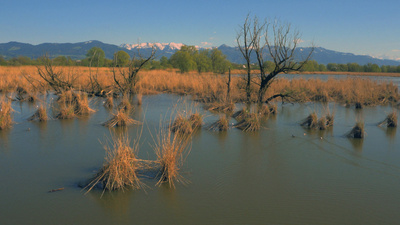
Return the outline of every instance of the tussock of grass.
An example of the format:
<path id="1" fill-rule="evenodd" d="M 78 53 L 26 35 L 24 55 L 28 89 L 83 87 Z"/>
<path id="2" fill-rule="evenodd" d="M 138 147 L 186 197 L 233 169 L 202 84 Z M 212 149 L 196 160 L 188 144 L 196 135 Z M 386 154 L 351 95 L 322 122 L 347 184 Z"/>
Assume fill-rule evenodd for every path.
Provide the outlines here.
<path id="1" fill-rule="evenodd" d="M 257 131 L 261 129 L 261 122 L 259 117 L 257 113 L 249 113 L 235 125 L 235 127 L 242 130 L 242 131 L 249 132 Z"/>
<path id="2" fill-rule="evenodd" d="M 79 94 L 81 95 L 77 95 L 75 103 L 75 114 L 78 115 L 89 115 L 89 114 L 94 112 L 96 110 L 94 110 L 89 107 L 89 103 L 87 94 L 83 93 Z"/>
<path id="3" fill-rule="evenodd" d="M 112 144 L 111 146 L 105 145 L 104 146 L 106 153 L 105 161 L 102 167 L 98 173 L 92 178 L 87 186 L 86 185 L 87 192 L 91 191 L 93 188 L 98 187 L 104 190 L 112 191 L 114 190 L 135 189 L 139 189 L 143 186 L 142 182 L 138 179 L 138 170 L 142 168 L 143 166 L 141 162 L 137 157 L 139 146 L 137 141 L 135 141 L 132 146 L 129 139 L 126 135 L 125 137 L 113 137 Z"/>
<path id="4" fill-rule="evenodd" d="M 329 127 L 333 126 L 334 119 L 334 115 L 329 113 L 325 116 L 322 116 L 322 117 L 318 119 L 316 112 L 313 112 L 300 123 L 300 125 L 306 128 L 311 129 L 315 129 L 324 130 L 328 128 Z"/>
<path id="5" fill-rule="evenodd" d="M 231 116 L 238 121 L 243 120 L 249 113 L 249 112 L 246 108 L 242 108 L 242 109 L 236 112 Z"/>
<path id="6" fill-rule="evenodd" d="M 107 127 L 114 127 L 114 126 L 118 127 L 122 127 L 131 125 L 136 124 L 140 124 L 142 123 L 131 118 L 127 112 L 123 109 L 119 109 L 116 114 L 113 114 L 113 117 L 109 120 L 102 124 Z"/>
<path id="7" fill-rule="evenodd" d="M 365 135 L 364 122 L 357 122 L 350 132 L 345 135 L 349 138 L 364 138 Z"/>
<path id="8" fill-rule="evenodd" d="M 260 116 L 269 116 L 271 114 L 275 115 L 276 113 L 277 115 L 277 105 L 275 104 L 270 104 L 266 105 L 262 104 L 264 105 L 258 106 L 258 112 Z"/>
<path id="9" fill-rule="evenodd" d="M 164 183 L 168 183 L 170 187 L 175 187 L 175 182 L 186 183 L 180 172 L 180 167 L 181 167 L 190 151 L 190 135 L 173 135 L 171 129 L 161 129 L 160 133 L 157 137 L 157 140 L 155 146 L 155 153 L 158 161 L 161 168 L 159 177 L 160 178 L 156 185 L 160 185 Z"/>
<path id="10" fill-rule="evenodd" d="M 224 131 L 228 130 L 229 126 L 229 121 L 226 115 L 221 115 L 218 120 L 210 125 L 208 129 L 214 131 Z"/>
<path id="11" fill-rule="evenodd" d="M 47 121 L 49 119 L 48 116 L 46 107 L 42 105 L 40 105 L 38 109 L 28 120 L 31 121 L 36 120 L 42 122 Z"/>
<path id="12" fill-rule="evenodd" d="M 132 105 L 128 96 L 129 95 L 125 95 L 122 99 L 118 106 L 117 107 L 118 110 L 124 110 L 126 112 L 131 113 L 129 112 L 133 111 L 133 105 Z"/>
<path id="13" fill-rule="evenodd" d="M 104 102 L 104 107 L 109 108 L 107 109 L 112 109 L 114 106 L 114 101 L 112 96 L 108 96 L 106 99 L 105 104 Z"/>
<path id="14" fill-rule="evenodd" d="M 69 103 L 64 103 L 66 104 L 61 105 L 59 111 L 59 112 L 56 116 L 57 119 L 71 119 L 75 117 L 75 106 L 73 104 Z"/>
<path id="15" fill-rule="evenodd" d="M 206 103 L 204 104 L 204 108 L 207 110 L 217 112 L 229 113 L 233 112 L 234 108 L 235 108 L 235 104 L 232 102 L 228 102 L 214 101 L 216 102 L 212 102 Z"/>
<path id="16" fill-rule="evenodd" d="M 177 115 L 174 121 L 170 127 L 170 130 L 175 133 L 185 135 L 189 135 L 193 133 L 193 127 L 191 121 L 188 121 L 190 120 L 186 118 L 181 115 Z"/>
<path id="17" fill-rule="evenodd" d="M 194 130 L 198 128 L 201 128 L 203 123 L 203 119 L 201 115 L 199 113 L 196 113 L 192 114 L 189 118 L 189 122 L 191 123 L 192 127 Z"/>
<path id="18" fill-rule="evenodd" d="M 140 93 L 136 95 L 137 99 L 137 105 L 140 105 L 138 106 L 142 105 L 142 97 L 143 99 L 142 93 L 141 95 Z"/>
<path id="19" fill-rule="evenodd" d="M 387 117 L 378 125 L 380 126 L 384 125 L 385 123 L 387 127 L 397 127 L 397 111 L 394 110 L 394 111 L 387 115 Z"/>
<path id="20" fill-rule="evenodd" d="M 301 122 L 301 126 L 312 129 L 314 128 L 318 128 L 318 117 L 316 113 L 314 112 L 312 113 Z"/>
<path id="21" fill-rule="evenodd" d="M 4 99 L 0 99 L 0 130 L 1 130 L 13 127 L 12 126 L 13 121 L 12 118 L 12 112 L 11 101 L 8 101 Z"/>

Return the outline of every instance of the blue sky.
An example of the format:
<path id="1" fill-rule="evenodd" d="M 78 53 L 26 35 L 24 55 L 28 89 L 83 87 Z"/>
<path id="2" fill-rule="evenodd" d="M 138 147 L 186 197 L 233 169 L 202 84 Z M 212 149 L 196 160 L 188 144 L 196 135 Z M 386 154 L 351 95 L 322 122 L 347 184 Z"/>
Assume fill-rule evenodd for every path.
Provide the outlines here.
<path id="1" fill-rule="evenodd" d="M 151 0 L 145 1 L 99 0 L 95 1 L 83 0 L 58 1 L 40 0 L 0 0 L 0 43 L 15 41 L 36 44 L 47 42 L 58 43 L 70 42 L 71 43 L 95 40 L 118 45 L 125 43 L 136 44 L 140 42 L 169 42 L 184 43 L 190 45 L 206 45 L 217 46 L 224 44 L 235 46 L 235 37 L 240 24 L 242 24 L 247 14 L 256 15 L 260 18 L 275 19 L 290 23 L 301 32 L 304 47 L 312 42 L 317 46 L 333 50 L 400 60 L 400 0 L 382 0 L 378 1 L 362 0 L 307 0 L 299 1 L 289 0 L 285 1 L 237 0 L 225 1 L 220 0 L 184 1 Z"/>

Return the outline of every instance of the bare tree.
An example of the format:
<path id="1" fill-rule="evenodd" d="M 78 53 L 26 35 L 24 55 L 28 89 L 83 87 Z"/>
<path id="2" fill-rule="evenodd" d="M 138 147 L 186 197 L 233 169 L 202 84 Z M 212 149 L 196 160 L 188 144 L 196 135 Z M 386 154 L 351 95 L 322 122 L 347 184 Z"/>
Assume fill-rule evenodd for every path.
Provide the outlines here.
<path id="1" fill-rule="evenodd" d="M 77 75 L 72 73 L 67 73 L 66 75 L 62 69 L 58 69 L 58 71 L 52 64 L 52 60 L 50 59 L 49 58 L 47 54 L 45 54 L 42 59 L 43 61 L 43 67 L 41 66 L 37 66 L 37 68 L 39 75 L 56 93 L 60 93 L 60 92 L 72 89 L 75 81 L 77 79 Z"/>
<path id="2" fill-rule="evenodd" d="M 314 50 L 314 46 L 303 59 L 299 59 L 295 54 L 296 49 L 301 40 L 299 31 L 292 28 L 291 24 L 287 23 L 282 23 L 276 19 L 273 23 L 267 20 L 259 24 L 258 18 L 254 17 L 253 21 L 249 21 L 249 16 L 246 17 L 245 23 L 247 28 L 242 31 L 248 34 L 242 36 L 252 37 L 248 42 L 252 45 L 248 46 L 250 53 L 254 50 L 260 71 L 259 80 L 257 83 L 259 87 L 257 98 L 258 103 L 268 102 L 277 97 L 291 97 L 280 93 L 271 96 L 264 101 L 264 97 L 267 90 L 279 74 L 294 71 L 299 71 L 309 60 Z M 273 63 L 273 68 L 271 71 L 267 71 L 265 65 L 264 56 L 269 56 Z M 249 55 L 245 57 L 246 61 L 250 59 Z M 248 28 L 250 25 L 252 29 Z"/>
<path id="3" fill-rule="evenodd" d="M 124 95 L 125 94 L 132 94 L 136 93 L 136 84 L 138 83 L 139 79 L 138 72 L 151 60 L 155 57 L 156 50 L 154 46 L 153 45 L 150 55 L 146 57 L 144 57 L 140 54 L 140 50 L 139 49 L 137 55 L 134 55 L 131 60 L 127 71 L 125 68 L 118 67 L 118 69 L 119 73 L 117 74 L 116 66 L 113 67 L 113 78 L 119 92 Z"/>
<path id="4" fill-rule="evenodd" d="M 246 62 L 247 78 L 245 79 L 246 83 L 246 94 L 247 102 L 250 102 L 251 96 L 251 56 L 253 49 L 253 45 L 254 39 L 252 36 L 251 25 L 251 21 L 249 21 L 249 14 L 248 14 L 243 25 L 241 26 L 239 32 L 238 30 L 236 39 L 237 45 L 244 58 Z"/>

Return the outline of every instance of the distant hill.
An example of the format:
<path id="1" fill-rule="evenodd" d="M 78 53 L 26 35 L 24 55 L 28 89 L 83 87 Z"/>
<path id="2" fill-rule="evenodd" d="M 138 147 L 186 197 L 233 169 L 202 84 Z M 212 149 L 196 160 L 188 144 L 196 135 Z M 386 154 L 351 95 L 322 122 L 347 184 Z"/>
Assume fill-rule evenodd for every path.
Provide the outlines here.
<path id="1" fill-rule="evenodd" d="M 113 58 L 113 54 L 120 50 L 124 50 L 131 56 L 137 52 L 139 47 L 142 55 L 145 56 L 151 52 L 151 48 L 153 45 L 157 49 L 156 58 L 160 58 L 163 56 L 169 57 L 183 45 L 182 43 L 143 43 L 139 45 L 137 44 L 123 44 L 119 46 L 111 44 L 107 44 L 99 41 L 86 41 L 88 42 L 70 43 L 46 43 L 35 45 L 17 42 L 0 43 L 0 55 L 7 59 L 12 57 L 25 56 L 32 58 L 37 58 L 47 53 L 51 58 L 61 56 L 71 57 L 73 59 L 84 59 L 87 51 L 93 47 L 99 47 L 104 50 L 107 58 Z M 400 65 L 400 61 L 376 59 L 370 56 L 361 55 L 357 55 L 350 53 L 344 53 L 326 49 L 321 47 L 316 47 L 312 56 L 312 59 L 317 61 L 320 64 L 337 63 L 342 64 L 354 62 L 363 65 L 370 63 L 381 65 Z M 240 52 L 237 47 L 231 47 L 226 45 L 222 45 L 217 48 L 220 50 L 226 55 L 228 60 L 235 63 L 244 63 L 244 60 Z M 303 58 L 310 50 L 310 48 L 298 48 L 295 53 L 299 59 Z M 253 57 L 251 61 L 255 62 L 255 57 Z M 268 59 L 267 55 L 264 59 Z"/>

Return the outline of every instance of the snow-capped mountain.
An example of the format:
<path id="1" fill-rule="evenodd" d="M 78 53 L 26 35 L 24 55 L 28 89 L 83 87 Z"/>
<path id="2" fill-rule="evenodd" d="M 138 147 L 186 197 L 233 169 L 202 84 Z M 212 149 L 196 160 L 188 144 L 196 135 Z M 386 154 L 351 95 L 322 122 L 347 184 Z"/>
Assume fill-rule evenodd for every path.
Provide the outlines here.
<path id="1" fill-rule="evenodd" d="M 129 50 L 140 48 L 152 48 L 153 46 L 157 49 L 162 50 L 180 50 L 180 48 L 185 44 L 179 43 L 172 43 L 174 42 L 168 43 L 150 43 L 146 42 L 148 43 L 132 44 L 124 44 L 120 45 L 120 47 L 125 48 Z"/>

